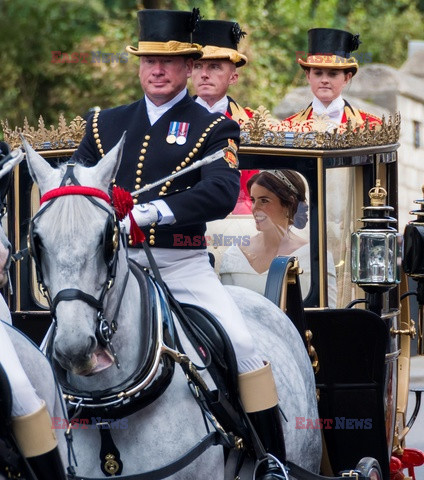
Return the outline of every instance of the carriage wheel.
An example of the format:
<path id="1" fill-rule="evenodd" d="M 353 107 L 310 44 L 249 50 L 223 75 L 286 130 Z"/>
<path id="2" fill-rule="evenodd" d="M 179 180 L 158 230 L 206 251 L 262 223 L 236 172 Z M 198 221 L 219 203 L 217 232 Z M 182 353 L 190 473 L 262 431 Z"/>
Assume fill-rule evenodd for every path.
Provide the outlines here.
<path id="1" fill-rule="evenodd" d="M 363 475 L 368 477 L 372 480 L 382 480 L 383 478 L 380 466 L 378 461 L 371 457 L 365 457 L 360 460 L 355 469 L 357 471 Z"/>

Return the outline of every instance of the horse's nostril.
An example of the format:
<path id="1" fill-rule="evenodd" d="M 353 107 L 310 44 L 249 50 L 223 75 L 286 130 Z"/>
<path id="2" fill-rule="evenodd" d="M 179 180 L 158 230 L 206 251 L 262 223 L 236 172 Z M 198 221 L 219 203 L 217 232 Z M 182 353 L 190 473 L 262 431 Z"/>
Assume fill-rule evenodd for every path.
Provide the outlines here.
<path id="1" fill-rule="evenodd" d="M 64 354 L 57 346 L 55 346 L 54 351 L 54 356 L 59 363 L 63 364 L 63 362 L 69 363 L 69 359 L 65 352 Z"/>

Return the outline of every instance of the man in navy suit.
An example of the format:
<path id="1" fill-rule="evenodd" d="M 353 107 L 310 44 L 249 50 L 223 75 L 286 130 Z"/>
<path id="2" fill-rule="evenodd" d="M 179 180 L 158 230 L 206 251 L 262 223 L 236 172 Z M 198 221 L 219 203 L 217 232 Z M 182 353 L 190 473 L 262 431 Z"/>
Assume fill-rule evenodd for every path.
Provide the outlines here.
<path id="1" fill-rule="evenodd" d="M 254 344 L 236 304 L 220 282 L 209 262 L 205 240 L 206 222 L 222 218 L 229 214 L 235 206 L 239 191 L 239 178 L 237 155 L 239 140 L 239 125 L 221 113 L 210 113 L 189 96 L 186 85 L 192 71 L 193 60 L 201 57 L 201 46 L 192 42 L 192 34 L 199 18 L 192 12 L 157 10 L 143 10 L 138 13 L 140 34 L 138 47 L 127 46 L 128 52 L 140 57 L 139 78 L 145 97 L 132 104 L 96 112 L 88 119 L 86 134 L 75 155 L 88 164 L 95 163 L 119 141 L 123 132 L 127 132 L 120 167 L 115 180 L 117 185 L 131 191 L 139 190 L 145 185 L 184 169 L 195 161 L 222 150 L 224 157 L 134 197 L 133 215 L 137 223 L 143 230 L 164 280 L 178 301 L 198 305 L 210 311 L 224 326 L 234 346 L 241 380 L 240 389 L 243 393 L 243 384 L 252 385 L 251 377 L 267 380 L 274 403 L 273 418 L 279 415 L 274 381 L 269 363 L 265 366 L 255 350 Z M 145 267 L 149 266 L 143 250 L 134 245 L 130 237 L 130 256 Z"/>

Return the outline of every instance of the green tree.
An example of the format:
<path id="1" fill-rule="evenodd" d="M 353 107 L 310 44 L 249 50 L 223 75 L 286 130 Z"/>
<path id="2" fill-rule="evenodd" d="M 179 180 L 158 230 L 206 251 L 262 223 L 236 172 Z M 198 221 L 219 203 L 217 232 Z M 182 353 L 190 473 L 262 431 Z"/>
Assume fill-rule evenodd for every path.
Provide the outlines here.
<path id="1" fill-rule="evenodd" d="M 41 112 L 48 121 L 57 117 L 57 109 L 66 111 L 69 107 L 63 101 L 62 93 L 66 90 L 66 86 L 79 81 L 78 67 L 66 71 L 56 64 L 52 64 L 52 51 L 73 52 L 76 44 L 83 38 L 99 31 L 99 23 L 104 14 L 100 0 L 40 0 L 36 2 L 25 0 L 9 0 L 0 3 L 0 16 L 2 20 L 2 26 L 0 30 L 0 62 L 3 68 L 0 79 L 0 109 L 2 118 L 9 118 L 11 123 L 22 122 L 24 115 L 32 122 Z M 55 97 L 52 92 L 58 84 L 62 87 Z"/>
<path id="2" fill-rule="evenodd" d="M 41 113 L 48 123 L 55 122 L 62 111 L 68 119 L 82 114 L 95 105 L 105 108 L 131 102 L 140 97 L 140 87 L 137 77 L 138 59 L 129 55 L 118 61 L 108 62 L 104 60 L 72 63 L 52 63 L 52 52 L 93 52 L 125 54 L 125 45 L 136 45 L 138 32 L 136 11 L 148 7 L 189 10 L 199 6 L 203 17 L 209 19 L 236 20 L 248 34 L 240 43 L 240 50 L 248 56 L 249 64 L 240 70 L 240 82 L 231 92 L 240 103 L 254 108 L 262 104 L 271 110 L 282 98 L 291 87 L 304 84 L 304 75 L 296 60 L 298 52 L 307 52 L 307 30 L 314 27 L 326 27 L 346 29 L 361 35 L 362 44 L 359 50 L 359 57 L 399 67 L 406 60 L 408 40 L 423 38 L 424 0 L 357 0 L 353 2 L 338 0 L 235 0 L 202 0 L 81 0 L 0 0 L 0 14 L 3 22 L 0 34 L 2 74 L 0 78 L 0 118 L 10 118 L 10 125 L 21 125 L 25 115 L 33 124 Z"/>

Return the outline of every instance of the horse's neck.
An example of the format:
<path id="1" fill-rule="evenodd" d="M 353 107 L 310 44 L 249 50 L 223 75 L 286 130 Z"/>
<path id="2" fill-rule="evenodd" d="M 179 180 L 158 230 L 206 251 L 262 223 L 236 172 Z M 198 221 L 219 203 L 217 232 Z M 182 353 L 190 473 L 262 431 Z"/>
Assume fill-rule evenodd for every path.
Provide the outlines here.
<path id="1" fill-rule="evenodd" d="M 142 334 L 141 327 L 141 306 L 143 300 L 140 295 L 140 289 L 136 277 L 130 272 L 125 286 L 125 277 L 128 267 L 124 253 L 120 252 L 116 277 L 114 286 L 107 295 L 105 316 L 109 323 L 113 320 L 122 295 L 117 322 L 118 328 L 111 341 L 121 365 L 119 369 L 114 365 L 103 371 L 91 377 L 80 377 L 72 376 L 71 383 L 80 388 L 89 388 L 93 390 L 110 388 L 121 383 L 134 373 L 139 363 L 140 357 L 140 339 Z"/>

